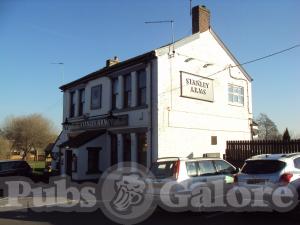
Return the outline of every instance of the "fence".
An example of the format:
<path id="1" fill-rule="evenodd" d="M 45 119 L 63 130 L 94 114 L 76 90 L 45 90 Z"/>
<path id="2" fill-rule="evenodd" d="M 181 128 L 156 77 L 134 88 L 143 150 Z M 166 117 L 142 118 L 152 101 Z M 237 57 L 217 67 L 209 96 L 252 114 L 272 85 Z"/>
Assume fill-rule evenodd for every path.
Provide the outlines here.
<path id="1" fill-rule="evenodd" d="M 226 160 L 238 167 L 241 167 L 246 159 L 251 157 L 255 155 L 266 154 L 279 154 L 283 153 L 283 154 L 300 152 L 300 139 L 298 140 L 283 141 L 281 140 L 266 140 L 244 141 L 228 141 L 226 149 Z"/>

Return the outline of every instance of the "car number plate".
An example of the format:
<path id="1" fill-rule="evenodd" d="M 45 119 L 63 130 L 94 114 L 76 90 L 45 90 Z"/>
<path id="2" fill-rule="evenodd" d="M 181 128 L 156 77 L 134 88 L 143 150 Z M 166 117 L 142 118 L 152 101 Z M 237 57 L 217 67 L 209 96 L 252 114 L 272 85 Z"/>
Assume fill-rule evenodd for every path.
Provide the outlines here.
<path id="1" fill-rule="evenodd" d="M 248 181 L 247 179 L 247 184 L 265 184 L 266 182 L 266 180 L 262 179 L 249 179 Z"/>

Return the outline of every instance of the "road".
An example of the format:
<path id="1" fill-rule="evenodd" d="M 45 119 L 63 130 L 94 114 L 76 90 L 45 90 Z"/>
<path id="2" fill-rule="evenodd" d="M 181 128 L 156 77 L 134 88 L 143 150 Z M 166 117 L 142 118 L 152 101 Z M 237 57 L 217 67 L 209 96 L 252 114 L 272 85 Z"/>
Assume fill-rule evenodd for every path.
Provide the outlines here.
<path id="1" fill-rule="evenodd" d="M 300 214 L 299 218 L 291 217 L 286 214 L 272 213 L 193 213 L 189 212 L 183 213 L 171 213 L 163 211 L 156 211 L 153 215 L 141 224 L 149 225 L 152 224 L 160 225 L 194 224 L 217 225 L 224 225 L 228 224 L 233 225 L 276 225 L 300 225 Z M 91 213 L 67 213 L 57 212 L 39 213 L 30 211 L 28 212 L 19 212 L 15 211 L 11 212 L 0 212 L 0 225 L 70 225 L 68 224 L 75 225 L 96 225 L 105 224 L 105 225 L 116 224 L 107 219 L 99 210 Z"/>

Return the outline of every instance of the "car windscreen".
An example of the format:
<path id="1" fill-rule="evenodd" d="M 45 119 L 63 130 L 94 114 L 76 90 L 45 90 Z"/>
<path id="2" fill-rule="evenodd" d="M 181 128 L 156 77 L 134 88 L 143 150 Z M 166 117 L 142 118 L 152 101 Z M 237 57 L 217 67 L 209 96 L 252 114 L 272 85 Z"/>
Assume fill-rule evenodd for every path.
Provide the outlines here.
<path id="1" fill-rule="evenodd" d="M 285 167 L 286 163 L 281 161 L 275 160 L 249 160 L 251 161 L 246 161 L 241 171 L 242 173 L 251 174 L 266 174 L 275 173 L 280 171 Z"/>
<path id="2" fill-rule="evenodd" d="M 157 162 L 153 164 L 152 165 L 151 169 L 150 169 L 153 175 L 157 178 L 162 179 L 166 178 L 173 177 L 175 169 L 174 169 L 176 165 L 177 162 L 175 161 L 165 161 L 161 162 Z"/>

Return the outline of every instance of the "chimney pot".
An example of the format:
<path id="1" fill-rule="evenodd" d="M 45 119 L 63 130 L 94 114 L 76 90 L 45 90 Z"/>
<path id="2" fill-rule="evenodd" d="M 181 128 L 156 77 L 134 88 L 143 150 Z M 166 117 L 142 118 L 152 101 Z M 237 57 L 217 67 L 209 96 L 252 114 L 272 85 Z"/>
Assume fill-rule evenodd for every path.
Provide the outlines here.
<path id="1" fill-rule="evenodd" d="M 192 8 L 192 33 L 194 34 L 199 32 L 201 33 L 207 31 L 210 27 L 210 11 L 204 5 L 200 6 L 199 5 Z"/>

